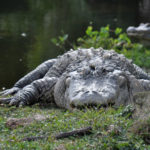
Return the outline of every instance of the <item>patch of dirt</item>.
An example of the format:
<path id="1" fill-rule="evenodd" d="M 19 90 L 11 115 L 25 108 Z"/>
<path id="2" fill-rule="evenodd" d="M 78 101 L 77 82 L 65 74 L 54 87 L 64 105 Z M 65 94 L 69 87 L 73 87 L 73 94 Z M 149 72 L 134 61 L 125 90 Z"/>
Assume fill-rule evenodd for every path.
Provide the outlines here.
<path id="1" fill-rule="evenodd" d="M 19 126 L 25 126 L 29 125 L 34 122 L 37 121 L 42 121 L 47 119 L 48 117 L 45 116 L 40 114 L 36 114 L 31 117 L 23 118 L 8 118 L 8 120 L 6 122 L 6 126 L 11 129 L 14 129 L 18 127 Z"/>

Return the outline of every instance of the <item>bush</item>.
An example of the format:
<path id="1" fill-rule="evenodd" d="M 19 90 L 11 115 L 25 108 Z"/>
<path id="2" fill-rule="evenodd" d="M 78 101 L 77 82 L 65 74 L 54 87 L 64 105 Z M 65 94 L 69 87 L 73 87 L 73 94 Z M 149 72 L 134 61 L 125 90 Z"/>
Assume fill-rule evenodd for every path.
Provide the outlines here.
<path id="1" fill-rule="evenodd" d="M 128 58 L 133 60 L 134 63 L 142 67 L 146 68 L 150 67 L 150 50 L 149 50 L 141 44 L 137 43 L 133 43 L 127 35 L 126 33 L 123 33 L 121 28 L 116 28 L 114 31 L 110 30 L 109 25 L 105 26 L 107 27 L 101 27 L 99 31 L 97 30 L 94 31 L 92 26 L 88 26 L 83 37 L 79 37 L 74 45 L 71 44 L 69 45 L 72 45 L 72 48 L 77 49 L 77 47 L 86 48 L 94 47 L 95 48 L 103 47 L 105 49 L 113 49 L 117 52 L 123 54 Z M 53 38 L 52 41 L 55 45 L 61 48 L 63 47 L 64 48 L 66 43 L 72 43 L 68 41 L 68 35 L 66 34 L 62 35 L 57 38 Z"/>
<path id="2" fill-rule="evenodd" d="M 89 26 L 86 31 L 84 36 L 77 39 L 77 43 L 79 47 L 86 48 L 93 47 L 95 48 L 102 47 L 105 49 L 113 49 L 117 52 L 123 54 L 128 58 L 133 60 L 134 63 L 142 67 L 146 68 L 150 67 L 150 51 L 141 44 L 137 43 L 132 43 L 130 39 L 127 35 L 126 33 L 122 33 L 122 29 L 120 28 L 116 28 L 114 31 L 110 30 L 109 26 L 103 27 L 99 30 L 101 31 L 93 31 L 93 27 L 91 26 Z"/>

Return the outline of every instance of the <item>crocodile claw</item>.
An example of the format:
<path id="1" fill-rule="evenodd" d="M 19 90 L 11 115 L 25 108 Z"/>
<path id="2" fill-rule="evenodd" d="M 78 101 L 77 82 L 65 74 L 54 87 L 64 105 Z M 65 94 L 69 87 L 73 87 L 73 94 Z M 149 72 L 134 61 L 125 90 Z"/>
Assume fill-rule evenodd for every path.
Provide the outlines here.
<path id="1" fill-rule="evenodd" d="M 13 88 L 6 90 L 0 93 L 1 95 L 2 93 L 2 97 L 0 99 L 0 104 L 8 104 L 10 106 L 20 106 L 20 105 L 24 106 L 26 101 L 27 96 L 26 98 L 20 89 L 19 91 L 19 88 L 13 87 Z M 5 97 L 8 95 L 14 95 L 10 97 Z"/>
<path id="2" fill-rule="evenodd" d="M 16 99 L 12 98 L 9 104 L 11 106 L 18 106 L 19 104 L 21 102 Z"/>
<path id="3" fill-rule="evenodd" d="M 19 95 L 15 96 L 17 95 L 7 98 L 0 98 L 0 104 L 6 104 L 10 106 L 16 106 L 19 107 L 17 106 L 21 107 L 26 105 L 25 101 L 22 99 L 17 96 Z"/>
<path id="4" fill-rule="evenodd" d="M 5 90 L 5 91 L 0 92 L 0 96 L 4 96 L 13 95 L 19 91 L 20 89 L 17 87 L 13 87 L 13 88 Z"/>
<path id="5" fill-rule="evenodd" d="M 0 104 L 9 104 L 11 102 L 12 98 L 0 98 Z"/>

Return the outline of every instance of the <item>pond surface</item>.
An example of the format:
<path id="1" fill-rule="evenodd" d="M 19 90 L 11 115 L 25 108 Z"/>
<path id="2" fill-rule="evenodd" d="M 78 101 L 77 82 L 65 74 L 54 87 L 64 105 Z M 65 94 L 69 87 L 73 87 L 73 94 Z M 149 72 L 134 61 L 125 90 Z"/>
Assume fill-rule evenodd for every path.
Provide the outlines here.
<path id="1" fill-rule="evenodd" d="M 99 29 L 101 26 L 105 26 L 109 24 L 111 28 L 121 27 L 125 30 L 128 26 L 132 25 L 136 26 L 141 22 L 150 22 L 150 4 L 149 0 L 63 0 L 65 1 L 57 0 L 12 0 L 14 1 L 6 0 L 2 0 L 0 7 L 0 53 L 1 51 L 0 60 L 0 88 L 4 87 L 8 88 L 14 84 L 18 79 L 34 68 L 39 64 L 45 60 L 56 57 L 58 55 L 64 53 L 51 43 L 51 38 L 55 37 L 61 34 L 62 30 L 65 33 L 69 34 L 70 41 L 75 41 L 77 37 L 84 35 L 85 30 L 91 21 L 95 29 Z"/>

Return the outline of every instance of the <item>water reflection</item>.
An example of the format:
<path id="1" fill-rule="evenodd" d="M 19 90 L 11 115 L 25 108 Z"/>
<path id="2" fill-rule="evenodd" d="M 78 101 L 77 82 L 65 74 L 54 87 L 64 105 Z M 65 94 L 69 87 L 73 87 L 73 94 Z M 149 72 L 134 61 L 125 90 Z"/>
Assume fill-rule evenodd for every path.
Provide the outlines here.
<path id="1" fill-rule="evenodd" d="M 139 8 L 146 0 L 142 1 L 134 0 L 111 0 L 107 1 L 103 0 L 67 0 L 63 1 L 57 0 L 24 0 L 20 1 L 18 0 L 10 1 L 6 0 L 1 2 L 0 9 L 0 49 L 1 53 L 0 58 L 0 88 L 4 86 L 10 87 L 17 80 L 27 72 L 32 69 L 40 63 L 47 59 L 55 57 L 63 52 L 59 50 L 52 44 L 50 39 L 59 35 L 62 30 L 70 35 L 70 40 L 73 41 L 78 37 L 84 34 L 84 31 L 91 21 L 93 22 L 93 26 L 98 29 L 103 26 L 110 24 L 112 28 L 119 26 L 124 28 L 124 29 L 130 25 L 138 25 L 141 20 L 141 15 L 138 13 L 142 13 Z M 146 21 L 146 16 L 143 21 Z"/>

